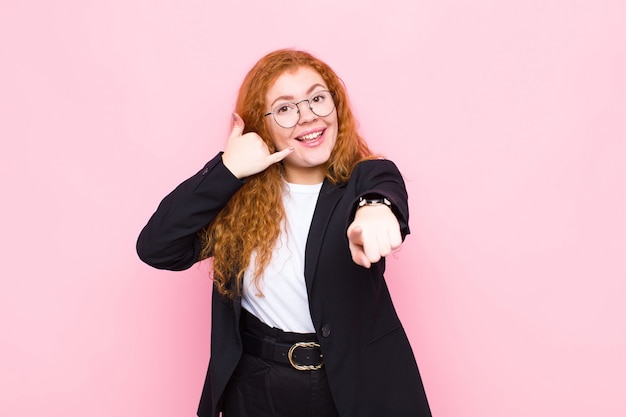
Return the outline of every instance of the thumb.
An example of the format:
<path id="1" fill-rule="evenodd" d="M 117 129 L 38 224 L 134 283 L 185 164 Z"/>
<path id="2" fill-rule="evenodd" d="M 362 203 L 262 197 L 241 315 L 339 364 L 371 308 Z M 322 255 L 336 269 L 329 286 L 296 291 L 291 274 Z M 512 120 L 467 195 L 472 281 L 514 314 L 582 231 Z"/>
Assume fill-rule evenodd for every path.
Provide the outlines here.
<path id="1" fill-rule="evenodd" d="M 245 125 L 244 121 L 243 120 L 237 113 L 232 113 L 233 119 L 233 129 L 231 135 L 232 136 L 241 136 L 243 132 Z"/>

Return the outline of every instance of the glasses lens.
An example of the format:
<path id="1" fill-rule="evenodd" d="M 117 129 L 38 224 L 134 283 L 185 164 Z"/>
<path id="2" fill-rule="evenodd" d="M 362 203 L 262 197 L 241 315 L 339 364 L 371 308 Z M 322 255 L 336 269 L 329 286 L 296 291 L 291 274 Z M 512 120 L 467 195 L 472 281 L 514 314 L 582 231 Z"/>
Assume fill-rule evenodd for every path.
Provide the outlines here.
<path id="1" fill-rule="evenodd" d="M 273 114 L 275 120 L 279 125 L 283 127 L 288 128 L 292 127 L 296 125 L 299 119 L 299 112 L 297 106 L 293 103 L 286 103 L 278 106 L 274 109 Z"/>
<path id="2" fill-rule="evenodd" d="M 335 105 L 331 93 L 328 91 L 321 91 L 314 94 L 309 100 L 309 104 L 311 109 L 316 115 L 321 117 L 328 116 L 333 110 Z"/>

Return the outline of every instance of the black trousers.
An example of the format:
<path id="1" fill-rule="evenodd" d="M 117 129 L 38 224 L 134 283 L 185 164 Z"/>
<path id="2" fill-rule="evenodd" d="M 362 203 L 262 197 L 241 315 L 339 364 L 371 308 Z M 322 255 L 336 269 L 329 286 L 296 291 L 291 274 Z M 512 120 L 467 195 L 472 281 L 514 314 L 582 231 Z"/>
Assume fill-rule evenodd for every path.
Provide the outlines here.
<path id="1" fill-rule="evenodd" d="M 339 417 L 331 395 L 324 367 L 318 370 L 307 371 L 297 370 L 290 365 L 266 360 L 249 354 L 244 353 L 224 392 L 224 406 L 223 417 Z M 290 343 L 315 340 L 315 334 L 301 334 L 285 332 L 268 326 L 249 313 L 245 313 L 242 319 L 242 331 L 248 332 L 260 337 L 269 336 L 282 343 Z"/>

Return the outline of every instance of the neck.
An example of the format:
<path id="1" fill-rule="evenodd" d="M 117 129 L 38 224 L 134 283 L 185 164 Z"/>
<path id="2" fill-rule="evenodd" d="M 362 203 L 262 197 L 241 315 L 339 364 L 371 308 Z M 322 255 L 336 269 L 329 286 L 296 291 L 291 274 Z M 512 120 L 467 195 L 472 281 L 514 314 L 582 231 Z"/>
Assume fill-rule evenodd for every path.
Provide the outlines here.
<path id="1" fill-rule="evenodd" d="M 290 167 L 285 169 L 284 176 L 285 180 L 290 183 L 295 184 L 317 184 L 322 183 L 325 177 L 325 168 L 322 166 L 312 168 L 300 168 Z"/>

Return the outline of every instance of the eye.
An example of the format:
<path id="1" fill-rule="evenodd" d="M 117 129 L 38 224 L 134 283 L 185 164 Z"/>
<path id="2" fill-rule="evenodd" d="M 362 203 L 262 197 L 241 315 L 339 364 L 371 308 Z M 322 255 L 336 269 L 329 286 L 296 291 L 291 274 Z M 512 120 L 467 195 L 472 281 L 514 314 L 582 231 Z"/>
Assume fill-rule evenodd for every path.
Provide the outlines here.
<path id="1" fill-rule="evenodd" d="M 319 93 L 315 95 L 309 100 L 313 103 L 322 103 L 327 97 L 326 98 L 326 93 Z"/>
<path id="2" fill-rule="evenodd" d="M 291 104 L 283 104 L 285 105 L 280 105 L 275 108 L 274 113 L 278 114 L 279 115 L 283 115 L 288 114 L 294 110 L 295 105 Z"/>

